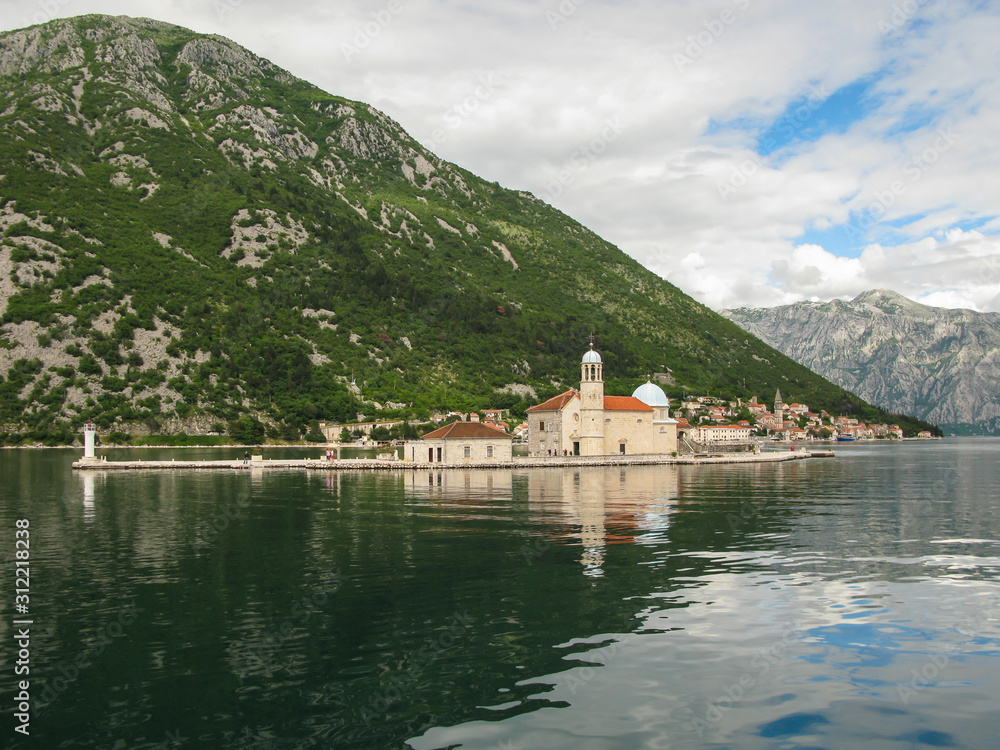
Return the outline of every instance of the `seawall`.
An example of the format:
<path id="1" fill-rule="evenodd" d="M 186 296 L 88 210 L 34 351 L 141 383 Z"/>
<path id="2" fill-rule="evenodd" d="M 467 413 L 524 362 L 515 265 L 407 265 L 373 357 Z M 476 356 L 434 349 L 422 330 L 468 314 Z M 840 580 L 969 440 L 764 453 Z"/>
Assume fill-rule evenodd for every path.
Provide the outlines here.
<path id="1" fill-rule="evenodd" d="M 506 469 L 598 466 L 685 465 L 702 465 L 752 463 L 768 463 L 834 456 L 833 451 L 813 451 L 798 450 L 785 452 L 770 452 L 758 454 L 720 454 L 685 456 L 642 455 L 586 457 L 571 456 L 557 457 L 517 457 L 509 461 L 437 463 L 373 459 L 257 459 L 245 462 L 241 459 L 233 460 L 108 461 L 100 459 L 81 459 L 72 463 L 74 469 L 103 471 L 196 469 L 245 470 L 301 469 L 323 471 L 395 471 L 461 469 Z"/>

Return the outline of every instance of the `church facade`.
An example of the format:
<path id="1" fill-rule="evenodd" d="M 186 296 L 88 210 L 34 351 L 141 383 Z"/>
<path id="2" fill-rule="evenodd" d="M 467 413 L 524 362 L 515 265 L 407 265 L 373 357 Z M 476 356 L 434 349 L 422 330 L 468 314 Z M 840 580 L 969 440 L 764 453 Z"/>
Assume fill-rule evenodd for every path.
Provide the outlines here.
<path id="1" fill-rule="evenodd" d="M 669 417 L 669 403 L 661 388 L 649 382 L 637 389 L 632 396 L 608 396 L 604 394 L 603 359 L 592 346 L 584 355 L 581 364 L 581 382 L 579 390 L 572 389 L 528 409 L 528 448 L 530 457 L 571 455 L 592 456 L 649 454 L 666 455 L 677 451 L 677 421 Z"/>

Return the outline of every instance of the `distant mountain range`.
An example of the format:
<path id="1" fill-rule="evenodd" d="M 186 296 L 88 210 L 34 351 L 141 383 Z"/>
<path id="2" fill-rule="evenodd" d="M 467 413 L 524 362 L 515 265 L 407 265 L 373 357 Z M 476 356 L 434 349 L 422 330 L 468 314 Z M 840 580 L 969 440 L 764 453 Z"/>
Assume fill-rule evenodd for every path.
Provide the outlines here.
<path id="1" fill-rule="evenodd" d="M 503 188 L 437 157 L 372 106 L 326 93 L 228 40 L 152 20 L 90 15 L 0 34 L 0 440 L 71 440 L 84 420 L 93 419 L 102 431 L 203 431 L 226 421 L 257 419 L 284 435 L 297 436 L 318 419 L 422 418 L 439 409 L 523 408 L 578 383 L 581 351 L 591 333 L 604 353 L 609 392 L 628 393 L 651 373 L 670 371 L 679 392 L 769 397 L 775 390 L 819 408 L 872 409 L 684 294 L 600 237 L 529 193 Z"/>
<path id="2" fill-rule="evenodd" d="M 958 434 L 997 434 L 1000 430 L 1000 314 L 928 307 L 886 289 L 863 293 L 851 301 L 805 302 L 772 308 L 723 310 L 722 315 L 833 382 L 886 409 L 902 412 L 936 423 L 947 432 Z"/>

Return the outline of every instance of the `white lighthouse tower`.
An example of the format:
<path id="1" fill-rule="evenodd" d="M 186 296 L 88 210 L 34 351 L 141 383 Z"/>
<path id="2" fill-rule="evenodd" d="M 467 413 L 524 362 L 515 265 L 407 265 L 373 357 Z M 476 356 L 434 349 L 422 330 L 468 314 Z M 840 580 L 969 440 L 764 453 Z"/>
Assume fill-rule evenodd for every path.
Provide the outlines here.
<path id="1" fill-rule="evenodd" d="M 91 421 L 89 421 L 84 427 L 84 459 L 95 460 L 95 449 L 96 427 Z"/>

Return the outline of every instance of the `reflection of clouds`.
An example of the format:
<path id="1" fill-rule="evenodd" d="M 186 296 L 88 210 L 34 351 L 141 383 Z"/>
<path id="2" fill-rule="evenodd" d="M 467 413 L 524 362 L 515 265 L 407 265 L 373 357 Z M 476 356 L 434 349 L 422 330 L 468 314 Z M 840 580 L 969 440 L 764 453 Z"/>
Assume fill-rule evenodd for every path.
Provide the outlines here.
<path id="1" fill-rule="evenodd" d="M 438 727 L 408 741 L 414 750 L 460 745 L 467 750 L 495 750 L 496 746 L 547 747 L 580 746 L 582 738 L 610 737 L 609 722 L 626 722 L 635 747 L 701 747 L 712 745 L 769 750 L 784 740 L 809 736 L 808 746 L 828 746 L 831 736 L 838 738 L 833 747 L 867 747 L 878 739 L 886 749 L 909 750 L 914 726 L 932 726 L 955 747 L 990 747 L 988 726 L 1000 680 L 994 664 L 1000 645 L 995 619 L 1000 607 L 992 581 L 934 580 L 904 582 L 831 579 L 816 571 L 796 569 L 798 555 L 768 556 L 763 552 L 741 557 L 760 570 L 702 576 L 698 587 L 652 594 L 640 628 L 632 633 L 602 634 L 570 642 L 580 666 L 530 679 L 541 697 L 562 707 L 522 713 L 498 722 L 470 721 L 451 727 Z M 907 704 L 900 699 L 900 685 L 914 691 Z M 948 687 L 948 712 L 940 712 L 943 688 Z M 919 673 L 923 690 L 911 688 L 915 669 Z M 937 666 L 936 684 L 922 678 Z M 948 662 L 933 656 L 948 653 Z"/>

